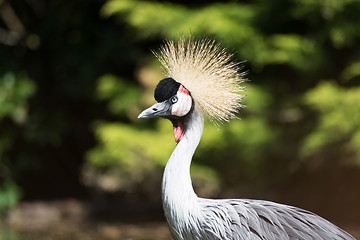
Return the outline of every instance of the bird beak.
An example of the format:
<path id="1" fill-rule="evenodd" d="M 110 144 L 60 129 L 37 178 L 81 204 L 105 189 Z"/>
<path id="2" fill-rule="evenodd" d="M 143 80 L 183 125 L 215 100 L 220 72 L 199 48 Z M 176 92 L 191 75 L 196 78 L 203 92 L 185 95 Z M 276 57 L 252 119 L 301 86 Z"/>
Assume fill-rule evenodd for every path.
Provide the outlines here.
<path id="1" fill-rule="evenodd" d="M 138 118 L 145 118 L 162 117 L 166 117 L 171 115 L 171 104 L 167 101 L 162 102 L 156 103 L 139 114 Z"/>

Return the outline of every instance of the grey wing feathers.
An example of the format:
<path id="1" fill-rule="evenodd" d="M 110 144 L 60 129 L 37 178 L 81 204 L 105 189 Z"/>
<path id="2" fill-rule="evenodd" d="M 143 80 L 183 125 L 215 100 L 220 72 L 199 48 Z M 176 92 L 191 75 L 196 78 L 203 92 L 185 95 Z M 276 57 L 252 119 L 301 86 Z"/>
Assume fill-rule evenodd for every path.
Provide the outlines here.
<path id="1" fill-rule="evenodd" d="M 327 240 L 355 240 L 352 236 L 328 221 L 311 212 L 299 208 L 267 201 L 240 199 L 234 199 L 214 200 L 202 199 L 202 203 L 206 222 L 204 228 L 210 228 L 220 238 L 207 238 L 210 239 L 238 239 L 269 240 L 286 239 L 291 240 L 295 239 L 308 240 L 316 240 L 320 239 Z M 210 221 L 213 226 L 207 226 Z M 218 217 L 215 221 L 212 219 Z"/>

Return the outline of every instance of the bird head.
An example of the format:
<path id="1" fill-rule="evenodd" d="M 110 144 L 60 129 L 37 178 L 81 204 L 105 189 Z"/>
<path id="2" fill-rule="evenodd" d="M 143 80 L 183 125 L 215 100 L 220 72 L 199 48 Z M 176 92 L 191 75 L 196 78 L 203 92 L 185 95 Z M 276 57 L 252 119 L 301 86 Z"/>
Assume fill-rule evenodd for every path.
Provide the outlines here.
<path id="1" fill-rule="evenodd" d="M 173 123 L 173 127 L 175 139 L 177 143 L 181 140 L 185 132 L 184 123 L 185 118 L 189 115 L 192 110 L 194 105 L 193 100 L 191 96 L 189 91 L 181 84 L 177 82 L 171 78 L 165 78 L 159 82 L 155 90 L 154 94 L 155 100 L 158 102 L 146 109 L 137 117 L 142 118 L 163 117 L 169 119 Z"/>
<path id="2" fill-rule="evenodd" d="M 239 83 L 243 82 L 244 73 L 239 71 L 239 64 L 231 61 L 232 55 L 228 53 L 212 40 L 203 39 L 193 40 L 191 36 L 187 39 L 181 38 L 177 43 L 170 41 L 166 42 L 159 52 L 155 54 L 162 64 L 165 71 L 166 78 L 160 81 L 156 87 L 154 96 L 157 103 L 142 112 L 138 118 L 163 117 L 169 119 L 173 123 L 174 129 L 175 141 L 179 142 L 186 131 L 185 120 L 191 114 L 195 107 L 203 114 L 207 116 L 212 120 L 220 122 L 227 121 L 235 117 L 239 109 L 243 106 L 241 103 L 244 96 L 239 93 L 244 89 Z"/>

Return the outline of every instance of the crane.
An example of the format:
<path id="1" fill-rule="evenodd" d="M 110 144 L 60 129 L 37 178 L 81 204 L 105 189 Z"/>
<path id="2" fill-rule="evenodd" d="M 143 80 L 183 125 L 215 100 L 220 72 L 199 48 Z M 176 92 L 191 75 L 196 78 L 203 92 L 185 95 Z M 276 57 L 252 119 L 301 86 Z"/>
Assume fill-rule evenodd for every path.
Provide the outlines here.
<path id="1" fill-rule="evenodd" d="M 162 199 L 164 211 L 173 239 L 202 240 L 250 240 L 321 239 L 354 239 L 351 235 L 323 218 L 311 212 L 295 207 L 262 200 L 242 199 L 207 199 L 198 197 L 193 189 L 190 173 L 191 160 L 203 133 L 205 116 L 216 122 L 228 121 L 234 118 L 241 107 L 244 96 L 240 94 L 243 89 L 240 83 L 244 81 L 244 73 L 239 71 L 239 64 L 231 60 L 232 56 L 223 49 L 214 40 L 204 39 L 194 39 L 190 36 L 187 40 L 182 36 L 178 42 L 167 41 L 156 55 L 162 64 L 167 77 L 161 80 L 155 88 L 154 97 L 157 102 L 150 107 L 141 112 L 138 118 L 164 117 L 172 122 L 175 140 L 177 144 L 166 165 L 163 176 L 162 185 Z"/>

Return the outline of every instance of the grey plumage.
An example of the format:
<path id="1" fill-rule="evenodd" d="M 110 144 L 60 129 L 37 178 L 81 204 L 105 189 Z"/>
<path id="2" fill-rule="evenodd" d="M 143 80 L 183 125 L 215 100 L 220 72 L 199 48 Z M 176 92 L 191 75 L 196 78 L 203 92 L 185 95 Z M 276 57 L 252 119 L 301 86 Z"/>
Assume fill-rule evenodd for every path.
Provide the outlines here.
<path id="1" fill-rule="evenodd" d="M 231 239 L 236 240 L 249 239 L 256 240 L 279 239 L 286 240 L 299 239 L 310 240 L 321 239 L 325 240 L 332 239 L 354 239 L 344 231 L 326 220 L 311 212 L 295 207 L 262 200 L 238 199 L 233 199 L 215 200 L 199 198 L 199 202 L 202 207 L 204 215 L 204 230 L 209 233 L 205 239 Z"/>

